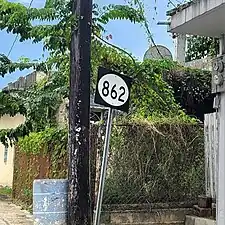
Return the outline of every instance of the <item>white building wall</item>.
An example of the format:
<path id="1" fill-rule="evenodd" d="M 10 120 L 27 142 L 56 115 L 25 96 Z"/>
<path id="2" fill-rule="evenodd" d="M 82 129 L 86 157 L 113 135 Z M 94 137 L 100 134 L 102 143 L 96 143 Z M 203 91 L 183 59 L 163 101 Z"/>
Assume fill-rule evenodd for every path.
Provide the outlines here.
<path id="1" fill-rule="evenodd" d="M 5 155 L 6 148 L 1 142 L 0 145 L 0 185 L 12 187 L 13 179 L 14 158 L 14 146 L 11 147 L 10 145 L 8 148 L 7 155 Z M 21 115 L 17 115 L 14 117 L 10 117 L 9 115 L 5 115 L 0 118 L 0 129 L 8 129 L 15 128 L 25 122 L 25 117 Z"/>

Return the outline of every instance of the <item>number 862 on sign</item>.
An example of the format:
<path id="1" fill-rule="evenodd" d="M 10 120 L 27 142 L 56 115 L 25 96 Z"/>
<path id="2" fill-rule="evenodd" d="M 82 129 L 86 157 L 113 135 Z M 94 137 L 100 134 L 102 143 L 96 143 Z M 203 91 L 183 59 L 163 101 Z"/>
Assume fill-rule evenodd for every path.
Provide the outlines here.
<path id="1" fill-rule="evenodd" d="M 128 77 L 108 70 L 100 67 L 95 97 L 95 103 L 97 103 L 103 105 L 123 111 L 127 112 L 129 107 L 130 90 L 131 86 L 132 79 Z"/>

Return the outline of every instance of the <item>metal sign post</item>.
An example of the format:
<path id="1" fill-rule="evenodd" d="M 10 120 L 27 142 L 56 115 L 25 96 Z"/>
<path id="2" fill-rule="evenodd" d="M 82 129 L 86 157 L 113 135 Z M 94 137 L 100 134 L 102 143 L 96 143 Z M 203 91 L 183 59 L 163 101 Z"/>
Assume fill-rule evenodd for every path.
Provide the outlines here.
<path id="1" fill-rule="evenodd" d="M 103 157 L 101 169 L 100 179 L 99 188 L 98 192 L 96 209 L 95 216 L 94 225 L 99 225 L 100 223 L 100 219 L 102 203 L 104 187 L 106 173 L 107 167 L 108 158 L 110 139 L 112 125 L 113 113 L 113 109 L 111 108 L 109 108 L 108 115 L 107 123 L 105 140 L 104 147 Z"/>
<path id="2" fill-rule="evenodd" d="M 129 108 L 130 90 L 132 82 L 131 78 L 109 70 L 104 68 L 99 68 L 97 86 L 95 96 L 95 103 L 103 105 L 109 107 L 105 139 L 103 156 L 101 170 L 99 188 L 98 192 L 96 210 L 95 212 L 94 225 L 100 225 L 100 220 L 102 204 L 103 194 L 104 190 L 104 186 L 106 175 L 108 158 L 110 141 L 111 132 L 113 116 L 113 109 L 122 110 L 120 111 L 128 112 Z"/>

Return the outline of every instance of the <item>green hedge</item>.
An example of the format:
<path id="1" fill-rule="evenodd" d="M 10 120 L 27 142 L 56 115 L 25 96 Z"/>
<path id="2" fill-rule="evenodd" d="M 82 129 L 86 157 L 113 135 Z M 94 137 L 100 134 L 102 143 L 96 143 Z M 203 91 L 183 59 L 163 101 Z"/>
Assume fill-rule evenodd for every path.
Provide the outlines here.
<path id="1" fill-rule="evenodd" d="M 109 160 L 109 164 L 104 199 L 104 204 L 131 204 L 161 202 L 176 202 L 197 200 L 197 196 L 204 193 L 204 145 L 203 130 L 199 125 L 183 123 L 179 124 L 165 123 L 154 123 L 144 122 L 142 123 L 131 123 L 118 126 L 115 126 L 113 131 L 112 146 Z"/>

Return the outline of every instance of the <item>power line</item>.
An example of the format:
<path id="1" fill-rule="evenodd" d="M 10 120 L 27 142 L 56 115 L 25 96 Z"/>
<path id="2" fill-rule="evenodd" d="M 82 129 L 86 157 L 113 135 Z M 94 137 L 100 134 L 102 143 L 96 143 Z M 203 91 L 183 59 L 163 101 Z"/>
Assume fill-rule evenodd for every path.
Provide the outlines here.
<path id="1" fill-rule="evenodd" d="M 155 42 L 151 32 L 148 25 L 147 19 L 146 19 L 144 15 L 144 24 L 143 24 L 146 30 L 148 37 L 152 43 L 153 45 L 156 49 L 161 58 L 164 59 L 163 55 L 161 53 L 158 48 L 158 47 Z M 138 5 L 140 10 L 143 11 L 144 11 L 142 5 L 139 0 L 137 1 L 137 5 Z"/>
<path id="2" fill-rule="evenodd" d="M 20 34 L 17 34 L 13 42 L 7 55 L 7 57 L 9 57 L 18 39 L 19 35 Z M 30 9 L 34 0 L 30 0 L 32 1 L 29 3 L 28 9 Z"/>
<path id="3" fill-rule="evenodd" d="M 17 42 L 19 34 L 17 34 L 13 42 L 9 51 L 7 55 L 7 57 L 9 57 L 14 47 L 16 42 Z"/>
<path id="4" fill-rule="evenodd" d="M 170 0 L 167 2 L 172 5 L 172 6 L 176 8 L 178 6 L 174 5 L 176 4 L 174 3 Z"/>

